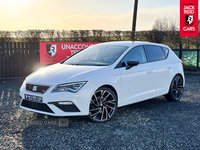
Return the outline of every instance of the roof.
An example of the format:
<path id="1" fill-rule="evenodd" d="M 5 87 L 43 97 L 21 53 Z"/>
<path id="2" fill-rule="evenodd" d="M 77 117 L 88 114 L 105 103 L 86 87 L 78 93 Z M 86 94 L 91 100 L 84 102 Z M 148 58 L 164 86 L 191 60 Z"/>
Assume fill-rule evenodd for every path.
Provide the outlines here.
<path id="1" fill-rule="evenodd" d="M 162 44 L 149 42 L 141 41 L 115 41 L 113 42 L 108 42 L 102 43 L 100 44 L 107 45 L 118 45 L 122 46 L 131 47 L 139 45 L 150 45 L 165 46 L 165 47 L 167 46 Z"/>

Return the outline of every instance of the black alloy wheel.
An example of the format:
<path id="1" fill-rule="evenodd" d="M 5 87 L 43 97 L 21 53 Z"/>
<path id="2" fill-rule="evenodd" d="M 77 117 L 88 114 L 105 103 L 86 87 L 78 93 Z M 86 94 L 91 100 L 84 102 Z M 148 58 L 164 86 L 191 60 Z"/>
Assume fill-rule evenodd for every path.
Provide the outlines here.
<path id="1" fill-rule="evenodd" d="M 180 75 L 176 75 L 173 79 L 170 86 L 169 91 L 167 95 L 165 95 L 165 98 L 169 101 L 179 101 L 181 99 L 183 92 L 184 87 L 183 86 L 183 80 L 181 76 Z"/>
<path id="2" fill-rule="evenodd" d="M 89 113 L 88 117 L 91 121 L 96 122 L 105 122 L 111 119 L 115 113 L 117 109 L 117 97 L 115 93 L 110 89 L 106 87 L 102 87 L 98 89 L 97 89 L 93 95 L 90 102 Z"/>

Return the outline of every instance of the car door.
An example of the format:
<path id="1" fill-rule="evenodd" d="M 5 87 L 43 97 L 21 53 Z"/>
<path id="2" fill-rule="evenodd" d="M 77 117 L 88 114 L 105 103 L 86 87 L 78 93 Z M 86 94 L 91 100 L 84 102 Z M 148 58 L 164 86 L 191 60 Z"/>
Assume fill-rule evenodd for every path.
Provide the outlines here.
<path id="1" fill-rule="evenodd" d="M 118 66 L 119 69 L 121 74 L 121 83 L 122 101 L 122 105 L 124 105 L 136 102 L 147 99 L 151 97 L 153 92 L 153 75 L 152 68 L 151 64 L 147 63 L 147 60 L 145 52 L 143 46 L 137 46 L 128 52 L 128 53 L 120 62 Z M 129 69 L 125 68 L 127 67 L 127 61 L 128 61 L 131 60 L 139 61 L 139 64 L 136 66 L 134 66 Z"/>
<path id="2" fill-rule="evenodd" d="M 172 73 L 172 69 L 173 65 L 171 64 L 167 58 L 168 54 L 167 50 L 164 51 L 160 46 L 154 46 L 150 45 L 152 46 L 145 46 L 146 51 L 149 59 L 149 63 L 153 65 L 152 66 L 154 71 L 154 78 L 153 85 L 154 91 L 153 96 L 159 96 L 165 94 L 168 92 L 170 81 L 171 83 Z"/>

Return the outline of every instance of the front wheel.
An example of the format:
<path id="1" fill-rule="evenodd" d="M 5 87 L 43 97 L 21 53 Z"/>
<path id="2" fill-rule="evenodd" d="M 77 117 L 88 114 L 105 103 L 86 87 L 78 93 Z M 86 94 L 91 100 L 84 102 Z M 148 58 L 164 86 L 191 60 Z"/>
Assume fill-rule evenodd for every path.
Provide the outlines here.
<path id="1" fill-rule="evenodd" d="M 179 101 L 181 99 L 183 92 L 183 80 L 181 76 L 180 75 L 176 75 L 173 79 L 170 86 L 168 94 L 165 95 L 165 98 L 169 101 Z"/>
<path id="2" fill-rule="evenodd" d="M 91 121 L 96 122 L 105 122 L 111 119 L 115 113 L 117 109 L 117 97 L 115 93 L 110 89 L 106 87 L 102 87 L 98 89 L 97 89 L 93 95 L 90 102 L 89 113 L 88 117 Z"/>

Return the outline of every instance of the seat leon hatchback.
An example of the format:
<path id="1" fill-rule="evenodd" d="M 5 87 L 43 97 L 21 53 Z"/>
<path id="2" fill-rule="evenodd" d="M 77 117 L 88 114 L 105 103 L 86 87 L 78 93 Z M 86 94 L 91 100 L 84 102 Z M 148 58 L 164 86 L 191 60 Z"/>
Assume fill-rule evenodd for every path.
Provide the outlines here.
<path id="1" fill-rule="evenodd" d="M 25 79 L 20 89 L 20 96 L 22 97 L 20 107 L 27 110 L 48 115 L 57 116 L 88 116 L 89 119 L 95 122 L 105 122 L 111 119 L 114 115 L 118 107 L 120 107 L 149 99 L 164 95 L 167 100 L 172 101 L 179 101 L 182 95 L 185 81 L 182 62 L 168 46 L 160 44 L 145 42 L 124 41 L 120 42 L 110 42 L 93 45 L 75 54 L 62 62 L 46 67 L 31 74 Z"/>

